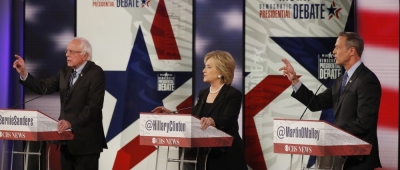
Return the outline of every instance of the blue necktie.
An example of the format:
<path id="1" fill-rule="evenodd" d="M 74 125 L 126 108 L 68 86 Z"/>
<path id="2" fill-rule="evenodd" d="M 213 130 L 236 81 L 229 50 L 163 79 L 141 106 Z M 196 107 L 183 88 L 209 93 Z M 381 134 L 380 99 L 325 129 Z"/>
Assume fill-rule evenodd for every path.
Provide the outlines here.
<path id="1" fill-rule="evenodd" d="M 340 95 L 342 95 L 345 88 L 348 77 L 348 75 L 346 71 L 342 78 L 341 88 L 340 93 Z"/>
<path id="2" fill-rule="evenodd" d="M 69 79 L 69 83 L 66 96 L 66 100 L 68 100 L 70 91 L 71 86 L 72 88 L 74 78 L 75 78 L 77 73 L 75 70 L 71 75 Z"/>

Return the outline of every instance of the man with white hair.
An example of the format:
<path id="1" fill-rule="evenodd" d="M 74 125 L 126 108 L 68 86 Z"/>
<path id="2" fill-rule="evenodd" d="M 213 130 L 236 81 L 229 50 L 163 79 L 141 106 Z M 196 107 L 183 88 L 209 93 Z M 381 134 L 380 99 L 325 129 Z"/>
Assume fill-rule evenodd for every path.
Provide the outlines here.
<path id="1" fill-rule="evenodd" d="M 59 72 L 53 76 L 43 80 L 39 80 L 33 77 L 26 69 L 24 60 L 19 55 L 15 55 L 16 59 L 13 66 L 20 75 L 21 79 L 20 83 L 37 94 L 50 94 L 59 91 L 61 107 L 59 120 L 57 129 L 59 133 L 63 133 L 67 129 L 71 129 L 74 135 L 74 140 L 66 141 L 65 145 L 61 145 L 61 166 L 63 170 L 77 170 L 79 169 L 92 170 L 98 169 L 98 161 L 103 148 L 107 148 L 102 121 L 102 112 L 105 90 L 105 74 L 101 67 L 97 66 L 94 62 L 90 61 L 92 53 L 92 49 L 90 44 L 85 38 L 75 37 L 69 44 L 65 52 L 66 54 L 67 64 L 61 68 Z"/>

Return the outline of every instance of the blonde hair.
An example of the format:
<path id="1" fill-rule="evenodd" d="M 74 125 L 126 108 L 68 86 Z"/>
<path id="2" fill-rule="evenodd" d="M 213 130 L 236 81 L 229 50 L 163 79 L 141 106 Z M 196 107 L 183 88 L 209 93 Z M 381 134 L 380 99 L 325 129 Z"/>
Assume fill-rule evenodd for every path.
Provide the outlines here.
<path id="1" fill-rule="evenodd" d="M 217 69 L 220 73 L 222 77 L 221 78 L 224 83 L 228 85 L 229 85 L 232 83 L 234 76 L 235 64 L 236 66 L 235 61 L 230 53 L 225 51 L 215 50 L 217 51 L 212 51 L 206 54 L 205 59 L 204 57 L 204 62 L 205 64 L 207 60 L 212 59 L 212 60 L 215 65 Z"/>

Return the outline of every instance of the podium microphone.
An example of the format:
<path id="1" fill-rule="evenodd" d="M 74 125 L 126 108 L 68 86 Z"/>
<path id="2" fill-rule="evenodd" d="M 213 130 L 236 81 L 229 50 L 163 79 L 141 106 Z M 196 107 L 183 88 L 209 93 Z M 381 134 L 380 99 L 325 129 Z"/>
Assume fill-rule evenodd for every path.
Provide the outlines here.
<path id="1" fill-rule="evenodd" d="M 306 107 L 301 116 L 299 120 L 302 120 L 302 116 L 303 117 L 305 113 L 308 108 L 308 107 L 316 95 L 323 84 L 329 80 L 330 80 L 330 77 L 328 77 L 328 78 L 324 80 L 318 88 L 316 92 L 314 94 L 311 99 L 306 106 Z"/>
<path id="2" fill-rule="evenodd" d="M 34 100 L 43 96 L 47 93 L 47 87 L 45 84 L 45 90 L 43 94 L 41 94 L 38 96 L 26 101 L 14 106 L 8 109 L 14 109 L 22 105 Z"/>
<path id="3" fill-rule="evenodd" d="M 179 111 L 186 110 L 194 107 L 195 106 L 191 106 L 189 107 L 188 107 L 176 110 L 177 111 L 173 111 L 169 114 L 178 114 Z"/>

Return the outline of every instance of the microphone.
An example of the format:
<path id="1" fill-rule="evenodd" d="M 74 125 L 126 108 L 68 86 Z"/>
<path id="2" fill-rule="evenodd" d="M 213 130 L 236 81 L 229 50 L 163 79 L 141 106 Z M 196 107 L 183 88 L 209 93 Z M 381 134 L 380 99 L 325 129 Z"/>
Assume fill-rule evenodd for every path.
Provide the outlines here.
<path id="1" fill-rule="evenodd" d="M 14 106 L 9 109 L 12 109 L 17 108 L 18 107 L 29 102 L 34 100 L 43 96 L 47 93 L 47 87 L 45 83 L 45 90 L 43 94 L 41 94 L 38 96 L 24 102 Z"/>
<path id="2" fill-rule="evenodd" d="M 316 95 L 323 84 L 329 80 L 330 80 L 330 77 L 328 77 L 328 78 L 324 80 L 318 88 L 316 92 L 314 94 L 311 99 L 306 106 L 306 107 L 299 120 L 302 120 L 302 116 L 303 117 L 305 113 L 308 108 L 308 107 Z"/>
<path id="3" fill-rule="evenodd" d="M 185 110 L 195 107 L 193 106 L 189 106 L 191 107 L 187 107 L 185 108 L 179 109 L 175 111 L 170 112 L 170 114 L 178 114 L 179 111 Z"/>

